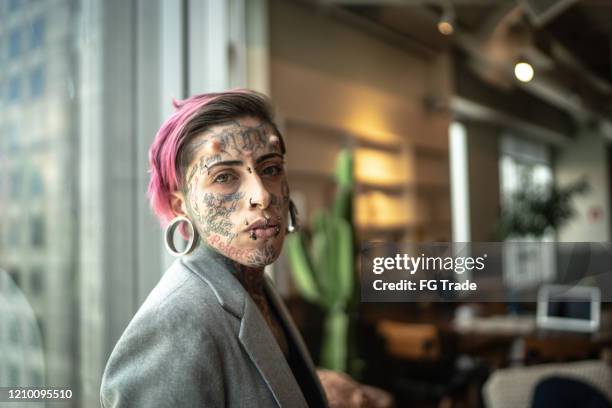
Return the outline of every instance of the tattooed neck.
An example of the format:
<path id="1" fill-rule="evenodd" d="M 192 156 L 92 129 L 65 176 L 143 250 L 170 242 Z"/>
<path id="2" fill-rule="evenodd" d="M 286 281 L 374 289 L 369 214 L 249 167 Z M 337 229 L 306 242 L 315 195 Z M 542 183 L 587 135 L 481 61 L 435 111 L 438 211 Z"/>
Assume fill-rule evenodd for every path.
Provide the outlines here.
<path id="1" fill-rule="evenodd" d="M 250 295 L 262 293 L 263 289 L 264 275 L 264 268 L 262 267 L 258 268 L 246 266 L 233 261 L 235 270 L 235 275 L 245 289 Z"/>

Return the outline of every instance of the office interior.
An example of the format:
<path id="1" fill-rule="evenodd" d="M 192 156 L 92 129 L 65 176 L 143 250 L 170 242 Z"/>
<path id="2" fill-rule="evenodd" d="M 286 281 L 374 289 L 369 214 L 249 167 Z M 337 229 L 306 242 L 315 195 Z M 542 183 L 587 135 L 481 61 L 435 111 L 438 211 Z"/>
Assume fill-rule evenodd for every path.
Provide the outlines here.
<path id="1" fill-rule="evenodd" d="M 107 358 L 130 319 L 173 259 L 164 251 L 162 231 L 146 200 L 148 149 L 161 122 L 173 112 L 172 100 L 198 93 L 245 87 L 270 95 L 287 148 L 286 165 L 292 197 L 299 211 L 304 241 L 317 234 L 316 215 L 332 207 L 338 191 L 338 158 L 347 153 L 351 163 L 351 238 L 354 242 L 352 291 L 343 302 L 341 318 L 347 329 L 330 352 L 328 348 L 330 307 L 303 294 L 288 248 L 269 270 L 296 321 L 317 364 L 346 372 L 360 382 L 380 388 L 398 406 L 528 407 L 536 383 L 554 372 L 581 379 L 612 398 L 612 311 L 605 295 L 597 303 L 599 322 L 592 330 L 573 330 L 571 322 L 544 329 L 538 322 L 536 297 L 518 301 L 510 290 L 488 301 L 360 302 L 360 252 L 367 243 L 522 243 L 521 249 L 508 254 L 514 272 L 541 267 L 559 244 L 609 244 L 611 235 L 612 119 L 612 3 L 600 0 L 519 1 L 455 0 L 174 0 L 8 0 L 0 2 L 0 312 L 0 386 L 70 384 L 78 398 L 65 406 L 92 407 L 99 405 L 99 385 Z M 522 274 L 518 279 L 534 294 L 550 281 Z M 557 274 L 554 262 L 548 265 L 552 281 Z"/>

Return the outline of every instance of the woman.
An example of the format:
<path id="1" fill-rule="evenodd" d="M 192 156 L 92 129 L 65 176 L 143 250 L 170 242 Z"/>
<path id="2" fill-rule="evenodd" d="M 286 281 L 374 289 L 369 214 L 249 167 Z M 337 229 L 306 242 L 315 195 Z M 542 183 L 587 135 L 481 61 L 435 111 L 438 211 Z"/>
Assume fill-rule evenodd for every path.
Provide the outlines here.
<path id="1" fill-rule="evenodd" d="M 179 257 L 163 276 L 134 317 L 113 350 L 104 373 L 101 391 L 101 402 L 104 407 L 199 407 L 205 406 L 284 407 L 327 406 L 326 398 L 304 344 L 280 298 L 264 275 L 264 267 L 276 260 L 280 253 L 286 232 L 294 228 L 295 217 L 284 167 L 285 144 L 272 119 L 270 108 L 265 97 L 252 91 L 239 90 L 222 93 L 198 95 L 174 104 L 178 110 L 162 125 L 150 150 L 151 179 L 149 193 L 153 210 L 166 227 L 166 243 L 169 250 Z M 189 242 L 182 253 L 175 248 L 173 236 L 177 227 Z"/>

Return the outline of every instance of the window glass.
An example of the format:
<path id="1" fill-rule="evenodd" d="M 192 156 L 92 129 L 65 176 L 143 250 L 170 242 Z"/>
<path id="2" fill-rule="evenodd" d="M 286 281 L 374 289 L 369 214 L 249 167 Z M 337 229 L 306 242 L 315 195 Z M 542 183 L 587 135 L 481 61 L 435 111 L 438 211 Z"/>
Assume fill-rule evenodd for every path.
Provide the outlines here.
<path id="1" fill-rule="evenodd" d="M 15 28 L 10 32 L 9 37 L 9 58 L 15 58 L 19 56 L 21 52 L 21 32 L 19 28 Z"/>
<path id="2" fill-rule="evenodd" d="M 37 48 L 43 45 L 44 41 L 45 30 L 45 26 L 43 17 L 38 17 L 31 23 L 31 40 L 30 42 L 31 48 Z"/>
<path id="3" fill-rule="evenodd" d="M 2 94 L 0 112 L 0 175 L 3 185 L 0 203 L 0 282 L 10 279 L 15 291 L 11 302 L 0 302 L 0 316 L 12 316 L 20 325 L 9 327 L 0 322 L 0 347 L 0 388 L 10 383 L 17 385 L 47 385 L 71 387 L 75 395 L 84 395 L 78 384 L 86 384 L 89 390 L 100 386 L 90 379 L 102 377 L 98 366 L 85 369 L 80 365 L 79 353 L 81 334 L 79 327 L 81 320 L 94 318 L 81 310 L 92 302 L 91 298 L 79 299 L 79 250 L 79 150 L 82 125 L 79 100 L 84 83 L 91 90 L 102 89 L 101 79 L 95 75 L 80 79 L 81 46 L 94 55 L 97 51 L 95 43 L 83 41 L 82 30 L 88 29 L 101 15 L 97 8 L 85 23 L 81 20 L 84 7 L 93 7 L 78 0 L 28 1 L 0 0 L 0 6 L 5 12 L 0 17 L 0 65 L 0 90 Z M 62 404 L 57 406 L 90 407 L 77 398 L 68 405 Z M 92 349 L 93 353 L 103 353 L 101 341 L 99 350 Z M 5 359 L 4 349 L 13 357 Z M 85 377 L 80 377 L 83 370 L 87 373 Z M 97 122 L 86 122 L 93 127 Z"/>
<path id="4" fill-rule="evenodd" d="M 42 95 L 44 90 L 44 72 L 42 67 L 38 66 L 30 72 L 30 97 L 38 97 Z"/>
<path id="5" fill-rule="evenodd" d="M 20 6 L 21 0 L 9 0 L 8 3 L 8 11 L 10 12 L 14 12 L 18 10 Z"/>
<path id="6" fill-rule="evenodd" d="M 14 103 L 20 102 L 19 101 L 21 97 L 21 79 L 19 76 L 15 76 L 10 79 L 9 86 L 9 91 L 8 98 L 9 102 Z"/>

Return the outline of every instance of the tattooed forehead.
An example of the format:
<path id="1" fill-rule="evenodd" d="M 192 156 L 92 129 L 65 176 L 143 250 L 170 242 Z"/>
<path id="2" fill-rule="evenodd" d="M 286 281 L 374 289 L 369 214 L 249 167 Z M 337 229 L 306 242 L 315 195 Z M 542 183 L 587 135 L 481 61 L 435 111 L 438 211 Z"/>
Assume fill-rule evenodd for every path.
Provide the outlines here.
<path id="1" fill-rule="evenodd" d="M 255 157 L 262 153 L 275 152 L 282 153 L 279 139 L 273 127 L 269 124 L 265 122 L 249 125 L 237 121 L 233 121 L 223 125 L 216 126 L 202 133 L 191 145 L 191 151 L 195 154 L 192 156 L 210 157 L 209 162 L 224 156 L 242 156 L 246 154 L 251 154 Z"/>

